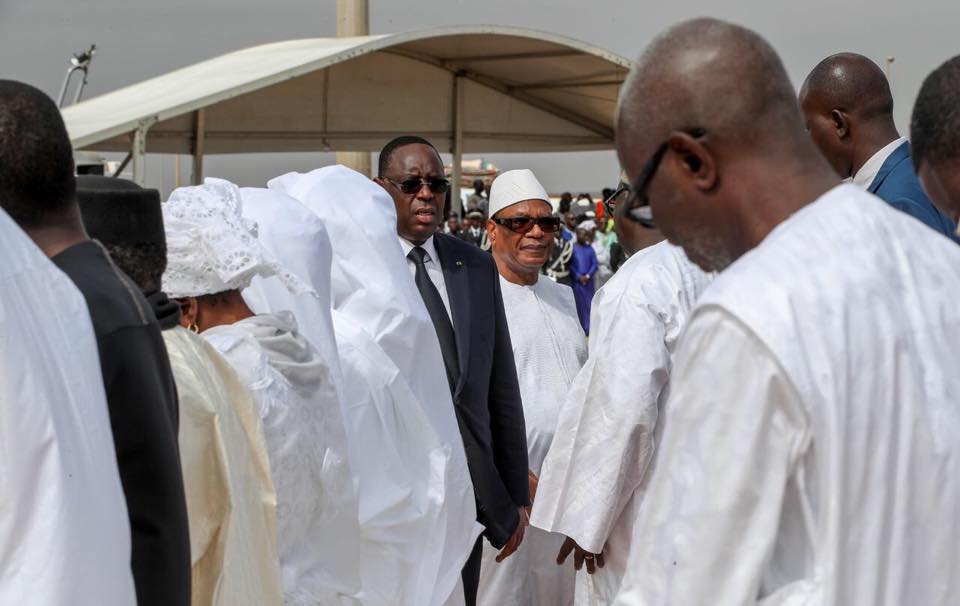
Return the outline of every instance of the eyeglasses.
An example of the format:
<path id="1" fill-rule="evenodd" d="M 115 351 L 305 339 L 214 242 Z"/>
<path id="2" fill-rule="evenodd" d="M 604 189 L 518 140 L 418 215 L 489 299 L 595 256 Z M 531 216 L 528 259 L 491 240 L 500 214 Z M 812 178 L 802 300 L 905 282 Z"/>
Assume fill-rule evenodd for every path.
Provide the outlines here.
<path id="1" fill-rule="evenodd" d="M 629 194 L 630 188 L 628 183 L 621 181 L 616 190 L 607 198 L 602 202 L 606 216 L 613 217 L 619 199 Z"/>
<path id="2" fill-rule="evenodd" d="M 561 222 L 560 217 L 550 216 L 535 218 L 524 216 L 516 216 L 518 217 L 500 218 L 491 219 L 497 224 L 501 225 L 516 233 L 525 234 L 532 230 L 534 225 L 538 225 L 544 233 L 555 233 L 560 230 Z"/>
<path id="3" fill-rule="evenodd" d="M 383 177 L 384 180 L 389 182 L 399 189 L 403 193 L 408 195 L 418 193 L 425 184 L 431 193 L 438 194 L 447 192 L 450 187 L 450 181 L 444 178 L 434 177 L 424 179 L 415 177 L 408 178 L 401 181 L 397 181 L 387 177 Z"/>
<path id="4" fill-rule="evenodd" d="M 630 194 L 626 200 L 625 216 L 646 226 L 655 227 L 653 221 L 644 217 L 640 211 L 650 205 L 646 195 L 646 190 L 653 178 L 669 146 L 669 141 L 664 141 L 651 156 L 636 179 L 630 186 Z M 680 131 L 696 139 L 700 139 L 707 134 L 703 128 L 697 127 Z"/>

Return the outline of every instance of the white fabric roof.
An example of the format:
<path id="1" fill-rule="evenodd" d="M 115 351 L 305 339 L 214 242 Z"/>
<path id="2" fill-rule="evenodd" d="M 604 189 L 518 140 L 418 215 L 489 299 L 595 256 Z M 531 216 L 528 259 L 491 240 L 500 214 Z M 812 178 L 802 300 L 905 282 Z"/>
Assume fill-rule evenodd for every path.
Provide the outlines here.
<path id="1" fill-rule="evenodd" d="M 404 33 L 346 38 L 316 38 L 272 43 L 229 53 L 90 99 L 62 110 L 75 149 L 129 151 L 134 129 L 148 123 L 147 152 L 193 153 L 199 124 L 202 153 L 229 153 L 334 150 L 343 151 L 375 151 L 395 135 L 415 133 L 430 139 L 442 150 L 452 150 L 456 122 L 455 81 L 463 85 L 461 121 L 463 152 L 562 151 L 611 148 L 613 144 L 613 115 L 619 89 L 631 62 L 608 51 L 556 35 L 517 28 L 489 26 L 465 26 Z"/>

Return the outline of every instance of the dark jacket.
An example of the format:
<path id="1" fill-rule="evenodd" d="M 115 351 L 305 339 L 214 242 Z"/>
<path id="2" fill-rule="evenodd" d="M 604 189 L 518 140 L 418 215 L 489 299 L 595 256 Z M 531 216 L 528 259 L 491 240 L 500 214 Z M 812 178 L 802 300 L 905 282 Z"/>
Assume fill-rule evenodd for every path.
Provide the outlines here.
<path id="1" fill-rule="evenodd" d="M 868 188 L 868 192 L 873 193 L 894 207 L 916 218 L 938 232 L 956 241 L 955 230 L 956 226 L 948 216 L 934 206 L 923 190 L 911 161 L 909 142 L 905 142 L 890 154 Z"/>
<path id="2" fill-rule="evenodd" d="M 132 535 L 131 565 L 139 606 L 190 606 L 191 566 L 187 515 L 178 449 L 178 404 L 176 390 L 164 342 L 153 310 L 134 283 L 113 264 L 105 250 L 94 240 L 72 246 L 51 259 L 74 283 L 85 298 L 95 331 L 120 477 L 125 496 Z"/>
<path id="3" fill-rule="evenodd" d="M 434 240 L 448 295 L 457 345 L 461 376 L 453 394 L 454 406 L 465 449 L 477 503 L 478 521 L 485 526 L 485 535 L 494 547 L 501 548 L 514 532 L 519 521 L 518 507 L 529 505 L 527 444 L 522 405 L 511 343 L 504 311 L 498 273 L 492 256 L 454 237 L 437 233 Z"/>

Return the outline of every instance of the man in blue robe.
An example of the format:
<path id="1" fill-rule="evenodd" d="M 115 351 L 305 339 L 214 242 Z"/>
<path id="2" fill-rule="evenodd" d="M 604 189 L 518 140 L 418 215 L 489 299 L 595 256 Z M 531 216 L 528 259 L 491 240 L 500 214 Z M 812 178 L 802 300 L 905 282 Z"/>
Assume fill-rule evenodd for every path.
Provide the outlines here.
<path id="1" fill-rule="evenodd" d="M 585 334 L 589 335 L 590 315 L 591 304 L 595 291 L 595 275 L 599 267 L 596 253 L 591 244 L 593 233 L 593 221 L 586 221 L 577 227 L 576 236 L 577 240 L 573 247 L 573 252 L 570 265 L 570 272 L 573 279 L 572 285 L 578 316 Z"/>

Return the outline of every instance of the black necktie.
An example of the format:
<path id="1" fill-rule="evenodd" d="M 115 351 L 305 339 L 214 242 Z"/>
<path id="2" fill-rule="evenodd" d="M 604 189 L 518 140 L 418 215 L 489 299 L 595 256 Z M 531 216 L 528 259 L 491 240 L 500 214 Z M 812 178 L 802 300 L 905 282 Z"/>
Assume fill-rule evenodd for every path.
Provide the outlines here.
<path id="1" fill-rule="evenodd" d="M 426 250 L 419 246 L 415 246 L 407 256 L 416 264 L 415 282 L 430 316 L 438 337 L 450 388 L 453 393 L 459 380 L 460 372 L 455 335 L 452 324 L 437 288 L 429 276 L 425 266 Z"/>

